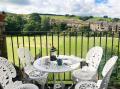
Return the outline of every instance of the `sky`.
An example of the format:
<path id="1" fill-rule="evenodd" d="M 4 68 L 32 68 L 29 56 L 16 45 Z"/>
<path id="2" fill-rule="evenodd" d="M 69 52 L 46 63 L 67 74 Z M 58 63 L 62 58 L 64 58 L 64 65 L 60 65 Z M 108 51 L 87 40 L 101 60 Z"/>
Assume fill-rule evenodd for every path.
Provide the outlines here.
<path id="1" fill-rule="evenodd" d="M 76 15 L 85 16 L 104 16 L 106 15 L 110 17 L 118 17 L 119 19 L 120 15 L 120 0 L 0 0 L 0 11 L 10 12 L 13 13 L 22 14 L 37 13 L 35 12 L 40 13 L 57 14 L 65 15 L 66 14 Z"/>

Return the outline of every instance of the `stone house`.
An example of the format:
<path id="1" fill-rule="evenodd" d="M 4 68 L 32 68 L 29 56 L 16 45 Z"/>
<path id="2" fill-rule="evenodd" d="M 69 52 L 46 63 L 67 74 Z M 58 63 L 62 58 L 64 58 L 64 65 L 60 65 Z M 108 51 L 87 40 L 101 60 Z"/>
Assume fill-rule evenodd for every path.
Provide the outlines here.
<path id="1" fill-rule="evenodd" d="M 109 26 L 108 22 L 105 22 L 100 21 L 96 22 L 91 22 L 90 25 L 90 29 L 94 31 L 108 31 L 109 30 Z"/>
<path id="2" fill-rule="evenodd" d="M 83 21 L 78 20 L 74 19 L 69 19 L 63 20 L 51 19 L 50 22 L 51 26 L 53 24 L 59 24 L 63 22 L 67 24 L 67 26 L 73 28 L 71 27 L 77 28 L 81 28 L 85 26 L 89 26 L 89 24 L 87 24 Z"/>
<path id="3" fill-rule="evenodd" d="M 91 22 L 90 25 L 90 29 L 94 31 L 117 31 L 115 32 L 120 31 L 120 23 L 114 22 L 109 22 L 103 21 L 99 21 L 97 22 Z"/>

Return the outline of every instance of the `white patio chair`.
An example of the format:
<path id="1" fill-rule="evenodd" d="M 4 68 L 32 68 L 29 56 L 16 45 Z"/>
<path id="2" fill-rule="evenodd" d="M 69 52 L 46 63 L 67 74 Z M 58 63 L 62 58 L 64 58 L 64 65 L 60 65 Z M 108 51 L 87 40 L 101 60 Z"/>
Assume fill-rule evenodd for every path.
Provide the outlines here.
<path id="1" fill-rule="evenodd" d="M 44 86 L 46 82 L 48 75 L 48 73 L 41 71 L 40 71 L 33 67 L 34 58 L 33 57 L 28 49 L 23 48 L 19 48 L 18 51 L 18 55 L 24 68 L 24 72 L 28 75 L 30 80 L 37 81 L 41 86 L 42 84 L 42 89 L 44 89 Z"/>
<path id="2" fill-rule="evenodd" d="M 13 65 L 9 62 L 8 61 L 6 58 L 2 57 L 0 57 L 0 62 L 1 62 L 8 67 L 11 73 L 13 79 L 14 78 L 16 77 L 16 71 Z"/>
<path id="3" fill-rule="evenodd" d="M 17 81 L 13 82 L 12 80 L 13 76 L 15 79 L 16 75 L 16 71 L 13 65 L 7 61 L 8 60 L 2 57 L 0 57 L 0 83 L 3 89 L 38 89 L 38 87 L 36 85 L 32 84 L 22 84 L 22 82 L 21 81 L 17 82 L 19 81 L 15 82 Z"/>
<path id="4" fill-rule="evenodd" d="M 98 80 L 97 83 L 90 81 L 82 81 L 77 84 L 76 83 L 75 89 L 107 89 L 110 77 L 113 70 L 115 64 L 118 58 L 117 56 L 114 56 L 108 60 L 105 65 L 102 72 L 103 79 L 102 80 Z"/>
<path id="5" fill-rule="evenodd" d="M 11 74 L 11 77 L 14 78 L 15 78 L 17 73 L 16 74 L 16 70 L 12 64 L 12 63 L 9 62 L 6 58 L 2 57 L 0 57 L 0 62 L 5 65 L 6 65 L 9 70 Z M 22 81 L 16 81 L 14 82 L 17 86 L 18 85 L 22 84 Z"/>
<path id="6" fill-rule="evenodd" d="M 82 81 L 86 80 L 97 81 L 97 70 L 101 60 L 103 52 L 103 49 L 100 47 L 96 46 L 96 47 L 91 48 L 88 52 L 86 56 L 86 60 L 85 58 L 86 62 L 87 64 L 88 62 L 88 66 L 84 66 L 82 69 L 74 70 L 72 73 L 73 80 L 76 82 Z"/>

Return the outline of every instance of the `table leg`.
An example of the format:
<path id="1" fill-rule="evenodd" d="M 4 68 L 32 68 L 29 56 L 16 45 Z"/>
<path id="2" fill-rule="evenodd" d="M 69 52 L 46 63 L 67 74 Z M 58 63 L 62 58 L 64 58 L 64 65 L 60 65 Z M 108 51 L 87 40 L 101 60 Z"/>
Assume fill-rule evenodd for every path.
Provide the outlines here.
<path id="1" fill-rule="evenodd" d="M 53 81 L 54 85 L 54 89 L 56 89 L 56 78 L 55 73 L 53 73 L 54 75 L 54 83 Z"/>
<path id="2" fill-rule="evenodd" d="M 54 79 L 53 84 L 54 82 L 54 88 L 52 89 L 56 89 L 57 85 L 59 88 L 59 86 L 63 88 L 62 89 L 66 88 L 65 87 L 65 85 L 62 80 L 61 76 L 60 75 L 60 79 L 61 83 L 60 84 L 56 84 L 56 75 L 57 74 L 53 73 L 54 75 Z M 61 75 L 61 73 L 59 74 Z"/>
<path id="3" fill-rule="evenodd" d="M 65 85 L 62 80 L 60 76 L 61 85 L 62 89 L 64 89 Z M 61 73 L 60 74 L 61 76 Z"/>
<path id="4" fill-rule="evenodd" d="M 59 84 L 56 83 L 56 74 L 54 72 L 54 88 L 52 89 L 56 89 L 56 86 L 58 88 L 62 87 L 62 89 L 64 89 L 65 85 L 62 80 L 60 76 L 60 79 L 61 83 Z"/>

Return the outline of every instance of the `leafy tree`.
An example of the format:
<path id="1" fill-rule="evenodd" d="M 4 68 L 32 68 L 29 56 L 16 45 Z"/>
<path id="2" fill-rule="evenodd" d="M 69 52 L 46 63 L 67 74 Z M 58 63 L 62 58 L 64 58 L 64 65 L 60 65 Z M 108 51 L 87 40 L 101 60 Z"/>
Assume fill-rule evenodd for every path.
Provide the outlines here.
<path id="1" fill-rule="evenodd" d="M 103 16 L 103 18 L 108 18 L 108 16 Z"/>
<path id="2" fill-rule="evenodd" d="M 95 18 L 93 16 L 89 16 L 89 18 Z"/>
<path id="3" fill-rule="evenodd" d="M 43 31 L 50 31 L 51 27 L 50 22 L 50 18 L 49 17 L 45 17 L 43 21 L 42 28 Z"/>
<path id="4" fill-rule="evenodd" d="M 6 31 L 22 31 L 22 30 L 24 26 L 25 20 L 19 15 L 10 15 L 6 17 L 6 24 L 7 22 L 6 27 Z"/>
<path id="5" fill-rule="evenodd" d="M 93 16 L 82 16 L 80 17 L 79 18 L 79 19 L 85 21 L 91 18 L 93 18 Z"/>
<path id="6" fill-rule="evenodd" d="M 37 13 L 32 13 L 31 15 L 30 13 L 29 20 L 28 18 L 26 25 L 25 23 L 23 31 L 40 31 L 41 29 L 41 18 L 39 14 Z"/>
<path id="7" fill-rule="evenodd" d="M 39 23 L 41 23 L 41 18 L 39 14 L 37 13 L 34 13 L 30 14 L 30 15 L 29 19 L 35 21 Z"/>
<path id="8" fill-rule="evenodd" d="M 29 23 L 25 24 L 23 31 L 40 31 L 41 25 L 37 23 L 34 21 L 30 21 Z"/>
<path id="9" fill-rule="evenodd" d="M 68 14 L 64 15 L 67 17 L 70 15 Z"/>
<path id="10" fill-rule="evenodd" d="M 63 31 L 67 29 L 68 28 L 66 23 L 65 22 L 61 22 L 60 26 L 60 30 Z"/>
<path id="11" fill-rule="evenodd" d="M 114 17 L 113 22 L 118 22 L 120 19 L 119 18 L 115 18 Z"/>

